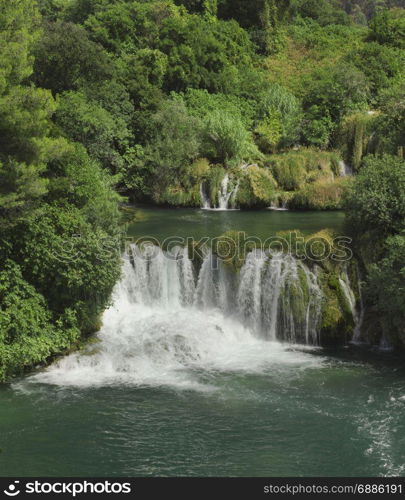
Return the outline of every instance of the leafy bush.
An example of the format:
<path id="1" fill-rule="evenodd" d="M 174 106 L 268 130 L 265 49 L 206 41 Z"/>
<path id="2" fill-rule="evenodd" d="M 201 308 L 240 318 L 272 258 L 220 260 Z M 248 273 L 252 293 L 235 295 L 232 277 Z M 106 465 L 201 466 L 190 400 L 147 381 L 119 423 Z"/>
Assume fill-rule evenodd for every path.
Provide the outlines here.
<path id="1" fill-rule="evenodd" d="M 245 169 L 240 180 L 239 190 L 236 201 L 242 207 L 250 208 L 266 206 L 270 204 L 274 197 L 276 184 L 272 175 L 267 169 L 261 168 L 255 165 L 252 165 Z"/>
<path id="2" fill-rule="evenodd" d="M 204 155 L 217 162 L 223 164 L 238 164 L 243 160 L 248 161 L 260 157 L 260 153 L 253 142 L 252 135 L 245 128 L 241 120 L 234 116 L 217 111 L 214 111 L 207 115 L 203 131 L 203 143 L 202 148 Z"/>
<path id="3" fill-rule="evenodd" d="M 384 44 L 404 49 L 405 47 L 405 9 L 400 8 L 389 10 L 384 10 L 375 16 L 370 25 L 369 39 Z"/>
<path id="4" fill-rule="evenodd" d="M 405 218 L 405 162 L 399 158 L 387 155 L 380 157 L 371 155 L 366 158 L 347 200 L 348 220 L 349 227 L 355 236 L 368 235 L 374 240 L 374 245 L 380 239 L 399 232 L 403 229 Z"/>
<path id="5" fill-rule="evenodd" d="M 320 180 L 306 185 L 292 196 L 288 203 L 289 207 L 294 209 L 315 210 L 337 210 L 343 208 L 343 200 L 352 179 L 342 178 L 338 178 L 334 180 Z"/>
<path id="6" fill-rule="evenodd" d="M 80 333 L 75 317 L 71 310 L 67 309 L 55 317 L 49 309 L 44 297 L 36 292 L 35 288 L 27 283 L 23 278 L 20 267 L 13 260 L 6 260 L 0 272 L 0 383 L 8 377 L 45 360 L 54 354 L 70 347 L 78 340 Z"/>
<path id="7" fill-rule="evenodd" d="M 405 333 L 404 329 L 405 319 L 405 268 L 404 264 L 405 260 L 405 232 L 388 238 L 385 242 L 384 247 L 384 257 L 376 263 L 370 266 L 367 284 L 367 290 L 368 300 L 375 304 L 380 317 L 381 318 L 382 330 L 391 340 L 394 344 L 405 345 Z"/>

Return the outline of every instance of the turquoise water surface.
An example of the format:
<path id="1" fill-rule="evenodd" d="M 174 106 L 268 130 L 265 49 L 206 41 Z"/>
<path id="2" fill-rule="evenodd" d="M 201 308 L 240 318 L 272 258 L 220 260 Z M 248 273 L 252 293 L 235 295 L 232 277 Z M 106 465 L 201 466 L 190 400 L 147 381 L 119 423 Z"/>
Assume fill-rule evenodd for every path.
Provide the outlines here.
<path id="1" fill-rule="evenodd" d="M 405 471 L 405 364 L 391 354 L 368 353 L 354 347 L 330 351 L 317 348 L 267 342 L 254 336 L 231 317 L 226 317 L 216 310 L 206 311 L 190 308 L 168 309 L 159 305 L 144 305 L 130 302 L 127 288 L 121 285 L 114 294 L 114 306 L 104 315 L 104 325 L 96 343 L 84 353 L 71 355 L 45 370 L 41 369 L 0 388 L 0 475 L 5 476 L 402 476 Z M 219 213 L 186 210 L 143 209 L 140 221 L 129 228 L 133 236 L 147 235 L 162 238 L 176 234 L 182 236 L 216 236 L 229 229 L 240 229 L 259 236 L 267 236 L 268 231 L 300 229 L 308 234 L 326 227 L 342 230 L 343 215 L 339 213 L 242 212 Z"/>

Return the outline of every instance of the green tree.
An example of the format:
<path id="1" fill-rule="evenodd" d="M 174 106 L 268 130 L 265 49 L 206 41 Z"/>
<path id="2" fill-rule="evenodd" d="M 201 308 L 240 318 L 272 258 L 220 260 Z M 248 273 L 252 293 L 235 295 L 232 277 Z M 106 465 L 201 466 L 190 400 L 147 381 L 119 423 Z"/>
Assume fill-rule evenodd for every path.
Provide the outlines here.
<path id="1" fill-rule="evenodd" d="M 389 46 L 381 45 L 375 42 L 371 42 L 365 44 L 355 51 L 348 55 L 348 59 L 361 71 L 365 74 L 368 84 L 373 96 L 376 97 L 381 90 L 389 87 L 394 79 L 399 77 L 404 73 L 405 57 L 405 52 Z"/>
<path id="2" fill-rule="evenodd" d="M 35 54 L 34 75 L 35 82 L 38 86 L 49 89 L 55 94 L 68 90 L 78 90 L 84 82 L 97 82 L 111 78 L 113 70 L 111 62 L 102 47 L 91 41 L 83 27 L 74 24 L 59 21 L 44 23 L 44 33 L 36 48 Z"/>
<path id="3" fill-rule="evenodd" d="M 265 121 L 260 123 L 279 122 L 280 134 L 279 139 L 275 145 L 279 144 L 283 147 L 288 147 L 294 144 L 299 140 L 300 128 L 303 116 L 300 102 L 294 95 L 281 85 L 277 84 L 273 84 L 266 89 L 258 98 L 256 104 L 257 118 Z"/>
<path id="4" fill-rule="evenodd" d="M 55 109 L 55 104 L 49 92 L 23 85 L 25 81 L 31 76 L 33 60 L 30 49 L 40 36 L 38 11 L 35 3 L 25 0 L 14 2 L 0 2 L 0 215 L 4 221 L 35 202 L 46 192 L 46 181 L 42 176 L 45 166 L 42 161 L 50 142 L 45 139 L 51 128 L 50 119 Z"/>
<path id="5" fill-rule="evenodd" d="M 389 10 L 385 10 L 377 14 L 370 24 L 370 28 L 369 39 L 378 43 L 385 44 L 404 49 L 405 47 L 405 9 L 399 8 Z"/>
<path id="6" fill-rule="evenodd" d="M 152 117 L 154 126 L 154 134 L 145 149 L 145 161 L 148 166 L 153 186 L 161 191 L 176 180 L 181 179 L 186 169 L 200 154 L 202 125 L 199 119 L 190 115 L 182 101 L 174 100 L 166 100 L 156 114 Z"/>
<path id="7" fill-rule="evenodd" d="M 84 92 L 69 91 L 64 93 L 60 98 L 59 105 L 55 118 L 56 122 L 67 136 L 71 140 L 82 143 L 87 149 L 90 155 L 101 162 L 105 168 L 109 168 L 115 174 L 120 172 L 124 162 L 123 157 L 129 144 L 131 133 L 127 125 L 124 114 L 120 113 L 113 114 L 97 101 L 88 98 Z"/>
<path id="8" fill-rule="evenodd" d="M 354 235 L 366 252 L 369 250 L 373 253 L 379 253 L 382 242 L 389 236 L 400 232 L 404 228 L 405 220 L 405 162 L 397 157 L 386 155 L 381 157 L 373 156 L 367 156 L 357 177 L 350 195 L 347 201 L 347 218 L 350 232 Z"/>
<path id="9" fill-rule="evenodd" d="M 395 344 L 405 344 L 405 333 L 403 328 L 405 320 L 405 232 L 388 238 L 385 242 L 384 247 L 384 257 L 379 261 L 370 267 L 367 284 L 367 291 L 368 299 L 374 303 L 384 326 L 384 332 L 393 340 Z"/>

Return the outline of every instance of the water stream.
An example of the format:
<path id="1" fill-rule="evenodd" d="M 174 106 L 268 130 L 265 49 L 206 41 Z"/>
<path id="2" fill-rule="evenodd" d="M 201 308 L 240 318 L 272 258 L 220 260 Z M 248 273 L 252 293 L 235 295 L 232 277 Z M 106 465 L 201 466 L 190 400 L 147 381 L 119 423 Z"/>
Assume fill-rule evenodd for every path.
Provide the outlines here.
<path id="1" fill-rule="evenodd" d="M 46 369 L 40 369 L 0 389 L 1 454 L 0 475 L 31 476 L 176 476 L 346 476 L 401 475 L 405 473 L 405 370 L 402 362 L 390 357 L 367 358 L 360 350 L 327 350 L 319 348 L 319 306 L 322 300 L 316 266 L 310 267 L 290 256 L 251 252 L 239 273 L 231 272 L 208 251 L 199 265 L 190 260 L 188 249 L 175 247 L 169 255 L 158 248 L 151 248 L 146 255 L 134 244 L 124 261 L 122 279 L 116 288 L 111 306 L 104 314 L 102 327 L 96 338 L 81 351 L 62 358 Z M 152 219 L 137 224 L 138 231 L 160 237 L 183 212 L 172 211 L 159 226 L 160 234 L 154 233 Z M 262 212 L 250 214 L 252 225 L 260 216 L 265 221 L 290 220 L 295 214 Z M 205 225 L 205 213 L 194 214 L 193 230 L 202 232 L 195 220 Z M 227 212 L 211 214 L 226 221 Z M 341 283 L 343 290 L 348 286 L 344 274 Z M 346 288 L 347 300 L 352 303 L 351 291 Z M 295 226 L 299 228 L 300 214 L 296 215 Z"/>

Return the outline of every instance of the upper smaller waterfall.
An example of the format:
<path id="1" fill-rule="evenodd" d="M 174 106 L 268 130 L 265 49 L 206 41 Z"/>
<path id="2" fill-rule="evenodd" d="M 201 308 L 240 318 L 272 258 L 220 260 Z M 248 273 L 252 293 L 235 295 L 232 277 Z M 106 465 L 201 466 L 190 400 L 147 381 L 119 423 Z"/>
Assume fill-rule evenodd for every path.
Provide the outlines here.
<path id="1" fill-rule="evenodd" d="M 353 173 L 352 168 L 343 160 L 339 162 L 339 167 L 340 175 L 341 177 L 345 177 L 353 175 Z"/>
<path id="2" fill-rule="evenodd" d="M 219 195 L 219 210 L 225 210 L 234 209 L 234 204 L 235 200 L 239 187 L 239 180 L 236 184 L 232 189 L 229 189 L 229 183 L 230 179 L 228 174 L 226 174 L 221 183 Z"/>
<path id="3" fill-rule="evenodd" d="M 202 208 L 206 210 L 215 210 L 219 211 L 232 210 L 236 210 L 236 200 L 239 188 L 239 179 L 233 187 L 231 184 L 229 174 L 227 173 L 222 180 L 218 192 L 218 204 L 214 204 L 213 207 L 211 201 L 206 191 L 206 187 L 204 182 L 201 183 L 200 188 L 201 198 L 202 204 Z"/>
<path id="4" fill-rule="evenodd" d="M 206 192 L 204 183 L 203 181 L 200 185 L 200 193 L 202 204 L 202 208 L 205 210 L 209 210 L 210 208 L 210 201 L 209 197 Z"/>
<path id="5" fill-rule="evenodd" d="M 287 203 L 285 201 L 281 202 L 277 202 L 279 203 L 273 202 L 270 207 L 266 208 L 269 210 L 278 211 L 288 211 Z"/>

